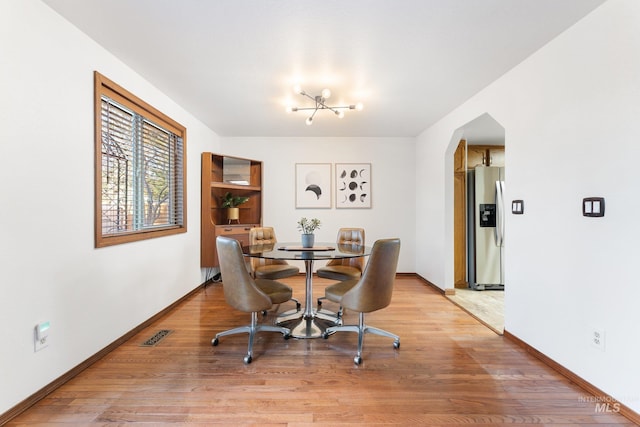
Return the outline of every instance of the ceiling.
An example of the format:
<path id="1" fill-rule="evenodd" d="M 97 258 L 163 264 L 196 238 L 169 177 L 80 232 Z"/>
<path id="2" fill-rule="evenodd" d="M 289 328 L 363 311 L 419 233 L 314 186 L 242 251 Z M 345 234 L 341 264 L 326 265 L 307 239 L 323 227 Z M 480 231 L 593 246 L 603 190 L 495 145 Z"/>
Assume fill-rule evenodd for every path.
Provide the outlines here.
<path id="1" fill-rule="evenodd" d="M 42 0 L 221 136 L 314 137 L 412 137 L 417 135 L 568 28 L 605 0 L 596 0 L 198 0 Z M 364 104 L 364 111 L 347 111 L 343 120 L 328 111 L 318 111 L 311 126 L 305 125 L 306 112 L 285 113 L 286 105 L 313 106 L 313 102 L 293 93 L 295 83 L 314 96 L 327 86 L 332 92 L 328 105 Z"/>

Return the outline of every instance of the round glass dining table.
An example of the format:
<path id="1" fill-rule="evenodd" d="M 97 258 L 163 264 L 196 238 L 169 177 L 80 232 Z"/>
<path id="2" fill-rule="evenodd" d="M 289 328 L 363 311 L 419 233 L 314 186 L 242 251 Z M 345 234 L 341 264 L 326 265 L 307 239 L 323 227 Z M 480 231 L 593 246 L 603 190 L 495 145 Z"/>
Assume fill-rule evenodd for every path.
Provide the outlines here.
<path id="1" fill-rule="evenodd" d="M 304 248 L 298 243 L 279 243 L 275 244 L 243 246 L 242 250 L 246 257 L 253 257 L 294 261 L 304 261 L 305 269 L 305 305 L 303 310 L 277 317 L 277 324 L 291 329 L 291 336 L 295 338 L 319 338 L 327 327 L 335 325 L 337 317 L 319 312 L 313 308 L 313 263 L 317 260 L 327 261 L 333 259 L 339 259 L 361 257 L 370 255 L 372 247 L 352 244 L 317 243 L 311 248 Z"/>

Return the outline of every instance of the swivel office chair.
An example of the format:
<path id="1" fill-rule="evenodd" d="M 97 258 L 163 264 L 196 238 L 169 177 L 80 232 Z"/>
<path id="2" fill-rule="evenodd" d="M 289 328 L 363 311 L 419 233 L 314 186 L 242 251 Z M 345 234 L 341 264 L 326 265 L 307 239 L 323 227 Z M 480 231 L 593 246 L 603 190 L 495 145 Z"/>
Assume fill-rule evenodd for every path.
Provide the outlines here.
<path id="1" fill-rule="evenodd" d="M 361 277 L 364 266 L 364 257 L 358 257 L 352 258 L 336 259 L 328 261 L 326 265 L 317 269 L 316 273 L 318 277 L 326 278 L 331 280 L 344 281 L 351 279 L 357 279 Z M 365 246 L 365 230 L 362 228 L 340 228 L 337 237 L 337 246 L 344 245 Z M 317 308 L 320 312 L 324 297 L 317 298 Z M 337 316 L 336 322 L 339 322 L 342 315 L 343 308 L 341 306 L 336 316 Z"/>
<path id="2" fill-rule="evenodd" d="M 220 268 L 223 279 L 223 290 L 226 302 L 235 309 L 251 313 L 251 324 L 235 328 L 218 333 L 212 341 L 212 346 L 218 346 L 220 337 L 245 332 L 249 333 L 248 349 L 247 354 L 244 358 L 244 363 L 251 363 L 253 355 L 253 341 L 256 333 L 262 331 L 281 332 L 286 340 L 290 337 L 290 329 L 276 326 L 258 324 L 258 313 L 266 311 L 275 304 L 279 304 L 290 300 L 292 295 L 292 289 L 285 284 L 275 281 L 263 279 L 252 279 L 246 267 L 240 245 L 237 240 L 219 236 L 216 240 Z"/>
<path id="3" fill-rule="evenodd" d="M 289 264 L 284 260 L 275 260 L 259 258 L 251 258 L 251 266 L 253 277 L 258 278 L 275 280 L 297 275 L 299 272 L 299 268 Z M 273 227 L 255 227 L 250 229 L 249 236 L 249 245 L 275 245 L 277 241 Z"/>
<path id="4" fill-rule="evenodd" d="M 400 345 L 400 337 L 382 329 L 366 326 L 364 317 L 365 313 L 376 311 L 386 307 L 390 304 L 400 249 L 400 239 L 394 239 L 383 239 L 375 242 L 368 262 L 360 279 L 352 279 L 328 286 L 325 290 L 325 295 L 327 299 L 338 303 L 345 308 L 359 313 L 359 325 L 350 325 L 334 326 L 327 328 L 323 334 L 323 338 L 327 339 L 333 333 L 343 331 L 358 332 L 358 347 L 354 362 L 359 365 L 362 361 L 362 353 L 364 334 L 369 333 L 394 338 L 394 348 L 398 349 Z"/>
<path id="5" fill-rule="evenodd" d="M 251 270 L 254 278 L 275 280 L 298 275 L 299 273 L 299 267 L 288 264 L 286 260 L 277 260 L 252 257 L 250 261 Z M 249 236 L 249 245 L 259 245 L 274 246 L 277 242 L 274 229 L 273 227 L 255 227 L 250 229 Z M 296 303 L 295 313 L 301 310 L 301 303 L 294 297 L 290 299 Z"/>
<path id="6" fill-rule="evenodd" d="M 364 266 L 364 257 L 358 257 L 356 258 L 350 258 L 329 260 L 325 266 L 317 269 L 316 274 L 320 277 L 341 281 L 360 277 Z M 338 232 L 337 241 L 337 245 L 358 245 L 363 246 L 365 243 L 365 232 L 363 228 L 340 228 Z"/>

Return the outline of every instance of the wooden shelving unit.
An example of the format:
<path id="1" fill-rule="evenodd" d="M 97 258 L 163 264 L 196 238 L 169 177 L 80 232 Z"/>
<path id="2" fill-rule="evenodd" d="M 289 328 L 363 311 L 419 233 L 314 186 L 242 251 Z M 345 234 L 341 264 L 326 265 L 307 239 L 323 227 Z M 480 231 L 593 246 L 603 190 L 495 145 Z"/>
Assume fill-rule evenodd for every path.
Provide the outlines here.
<path id="1" fill-rule="evenodd" d="M 201 159 L 201 267 L 219 267 L 215 242 L 217 236 L 222 235 L 240 240 L 242 244 L 248 244 L 249 229 L 262 225 L 262 162 L 254 160 L 222 155 L 203 151 Z M 229 223 L 226 217 L 227 209 L 221 207 L 221 199 L 228 192 L 236 195 L 249 197 L 248 201 L 240 206 L 240 218 L 238 222 Z M 247 185 L 230 182 L 245 180 Z"/>

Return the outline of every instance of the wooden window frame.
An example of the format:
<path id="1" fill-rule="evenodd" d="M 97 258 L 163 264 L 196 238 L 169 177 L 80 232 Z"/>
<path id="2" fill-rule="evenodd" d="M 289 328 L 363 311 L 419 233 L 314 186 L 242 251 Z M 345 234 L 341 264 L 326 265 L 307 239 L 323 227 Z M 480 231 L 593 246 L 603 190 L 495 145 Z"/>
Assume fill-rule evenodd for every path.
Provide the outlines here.
<path id="1" fill-rule="evenodd" d="M 95 234 L 95 247 L 97 248 L 183 233 L 187 232 L 187 208 L 186 157 L 187 149 L 186 128 L 96 71 L 94 71 L 94 87 L 95 167 L 95 218 L 94 222 Z M 102 99 L 104 95 L 153 123 L 174 134 L 182 140 L 181 181 L 178 179 L 177 185 L 181 186 L 181 200 L 172 200 L 178 211 L 179 223 L 111 234 L 103 234 L 102 223 L 102 155 Z M 180 197 L 180 189 L 175 193 Z"/>

